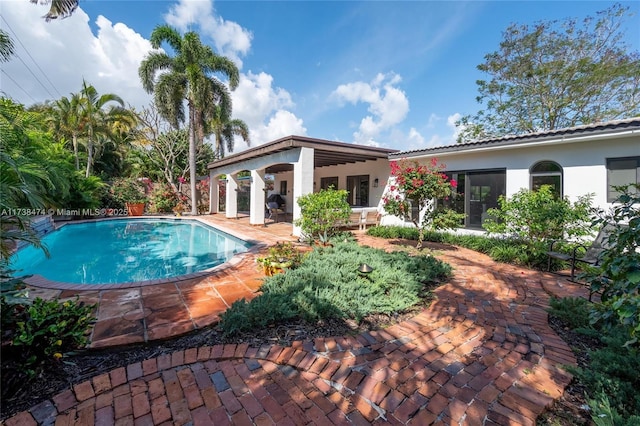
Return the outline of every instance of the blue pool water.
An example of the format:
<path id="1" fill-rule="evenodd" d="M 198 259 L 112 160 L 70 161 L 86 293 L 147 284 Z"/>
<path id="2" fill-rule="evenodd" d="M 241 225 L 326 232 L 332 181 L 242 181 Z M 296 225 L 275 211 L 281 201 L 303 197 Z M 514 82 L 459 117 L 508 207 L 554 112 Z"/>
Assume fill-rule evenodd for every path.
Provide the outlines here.
<path id="1" fill-rule="evenodd" d="M 80 224 L 69 224 L 45 236 L 42 240 L 49 250 L 50 258 L 46 257 L 42 250 L 30 246 L 19 251 L 11 260 L 11 268 L 17 271 L 16 275 L 37 274 L 53 281 L 81 284 L 107 284 L 142 281 L 169 278 L 205 270 L 227 262 L 234 254 L 247 251 L 250 244 L 213 228 L 192 220 L 146 219 L 100 221 Z"/>

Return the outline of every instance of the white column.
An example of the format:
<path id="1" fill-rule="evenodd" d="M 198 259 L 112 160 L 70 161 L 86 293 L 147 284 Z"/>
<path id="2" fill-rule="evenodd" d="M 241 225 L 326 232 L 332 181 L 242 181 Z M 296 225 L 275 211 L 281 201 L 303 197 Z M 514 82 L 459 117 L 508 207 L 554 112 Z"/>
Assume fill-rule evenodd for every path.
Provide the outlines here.
<path id="1" fill-rule="evenodd" d="M 313 192 L 314 170 L 314 148 L 305 147 L 300 148 L 300 153 L 298 161 L 294 163 L 293 184 L 293 219 L 295 224 L 295 220 L 301 217 L 301 210 L 297 202 L 299 197 Z M 301 228 L 295 225 L 293 227 L 293 235 L 299 237 L 302 235 Z"/>
<path id="2" fill-rule="evenodd" d="M 265 221 L 265 181 L 264 177 L 265 173 L 265 169 L 258 170 L 251 170 L 251 181 L 250 204 L 250 225 L 264 225 Z"/>
<path id="3" fill-rule="evenodd" d="M 237 199 L 238 183 L 236 175 L 232 174 L 227 174 L 226 197 L 226 206 L 225 206 L 227 218 L 237 218 Z"/>
<path id="4" fill-rule="evenodd" d="M 209 212 L 211 214 L 219 212 L 219 180 L 218 175 L 214 177 L 211 171 L 209 181 L 210 185 L 209 192 L 209 197 L 210 201 Z"/>

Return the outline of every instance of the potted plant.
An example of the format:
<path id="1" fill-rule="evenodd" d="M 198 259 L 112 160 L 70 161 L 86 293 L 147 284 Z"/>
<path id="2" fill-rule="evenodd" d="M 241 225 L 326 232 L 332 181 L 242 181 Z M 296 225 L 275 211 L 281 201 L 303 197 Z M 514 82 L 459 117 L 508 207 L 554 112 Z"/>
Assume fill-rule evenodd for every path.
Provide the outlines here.
<path id="1" fill-rule="evenodd" d="M 147 196 L 145 191 L 145 187 L 143 182 L 135 178 L 122 178 L 114 181 L 110 189 L 115 199 L 126 206 L 128 215 L 133 216 L 141 216 L 144 212 L 145 203 L 147 200 Z"/>
<path id="2" fill-rule="evenodd" d="M 277 242 L 274 246 L 270 247 L 266 256 L 257 258 L 256 262 L 262 265 L 265 276 L 271 276 L 277 273 L 282 272 L 286 269 L 295 268 L 302 262 L 302 253 L 290 242 Z"/>

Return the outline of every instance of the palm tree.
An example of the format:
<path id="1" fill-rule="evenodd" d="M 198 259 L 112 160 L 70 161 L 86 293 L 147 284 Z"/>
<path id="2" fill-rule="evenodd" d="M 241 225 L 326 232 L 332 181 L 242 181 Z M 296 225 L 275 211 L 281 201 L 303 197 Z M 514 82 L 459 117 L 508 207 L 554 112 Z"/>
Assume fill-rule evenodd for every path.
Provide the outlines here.
<path id="1" fill-rule="evenodd" d="M 115 123 L 124 123 L 129 122 L 134 123 L 131 112 L 125 109 L 123 100 L 118 96 L 114 94 L 104 94 L 100 96 L 94 86 L 88 85 L 83 79 L 83 87 L 80 93 L 79 107 L 81 115 L 80 127 L 85 133 L 86 137 L 87 161 L 85 177 L 89 178 L 95 160 L 94 155 L 95 145 L 100 136 L 107 135 L 112 131 Z M 111 106 L 106 112 L 103 108 L 108 102 L 116 102 L 120 106 Z"/>
<path id="2" fill-rule="evenodd" d="M 4 62 L 8 61 L 11 56 L 15 53 L 15 47 L 11 38 L 8 33 L 4 30 L 0 28 L 0 62 Z"/>
<path id="3" fill-rule="evenodd" d="M 79 124 L 81 120 L 79 107 L 80 103 L 80 94 L 71 94 L 71 98 L 63 97 L 56 101 L 51 109 L 51 114 L 49 117 L 49 122 L 54 133 L 67 139 L 71 138 L 75 162 L 76 171 L 80 169 L 78 146 L 78 139 L 80 132 Z"/>
<path id="4" fill-rule="evenodd" d="M 154 49 L 159 49 L 163 42 L 167 42 L 175 54 L 172 58 L 166 52 L 152 51 L 141 63 L 139 73 L 143 86 L 148 93 L 154 93 L 154 98 L 159 112 L 176 130 L 185 119 L 185 100 L 188 110 L 190 186 L 192 195 L 191 206 L 193 215 L 197 215 L 196 182 L 196 143 L 201 144 L 205 135 L 210 134 L 210 123 L 215 113 L 215 107 L 219 105 L 230 115 L 232 103 L 227 86 L 213 74 L 219 73 L 227 77 L 232 91 L 237 87 L 239 80 L 239 72 L 237 66 L 228 58 L 215 54 L 209 46 L 203 45 L 198 34 L 190 31 L 183 36 L 173 27 L 166 25 L 160 25 L 153 30 L 150 41 Z"/>
<path id="5" fill-rule="evenodd" d="M 61 18 L 65 18 L 71 16 L 78 6 L 79 3 L 78 0 L 30 0 L 31 3 L 51 4 L 50 8 L 48 12 L 44 17 L 47 22 L 53 19 Z"/>
<path id="6" fill-rule="evenodd" d="M 232 152 L 234 148 L 235 136 L 239 136 L 250 146 L 249 128 L 243 120 L 237 119 L 230 119 L 230 113 L 223 110 L 221 105 L 215 107 L 215 111 L 211 120 L 210 125 L 212 132 L 215 137 L 215 152 L 216 158 L 223 158 L 225 155 L 225 146 L 228 151 Z"/>

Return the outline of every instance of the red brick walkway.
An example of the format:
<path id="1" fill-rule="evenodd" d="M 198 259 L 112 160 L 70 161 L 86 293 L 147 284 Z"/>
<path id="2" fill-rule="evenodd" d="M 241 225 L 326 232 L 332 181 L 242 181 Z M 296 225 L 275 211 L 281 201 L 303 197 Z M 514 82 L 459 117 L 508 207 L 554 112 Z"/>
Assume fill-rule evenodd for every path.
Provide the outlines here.
<path id="1" fill-rule="evenodd" d="M 411 319 L 381 331 L 295 343 L 291 348 L 272 345 L 254 348 L 243 345 L 224 345 L 188 349 L 117 369 L 82 383 L 6 421 L 6 426 L 46 424 L 66 425 L 188 425 L 253 425 L 390 424 L 534 425 L 537 416 L 561 394 L 572 378 L 559 366 L 576 363 L 571 350 L 548 326 L 546 309 L 550 292 L 559 296 L 584 294 L 584 289 L 569 284 L 560 277 L 493 262 L 488 257 L 465 249 L 448 248 L 438 256 L 455 267 L 453 280 L 435 291 L 437 299 L 428 309 Z M 360 235 L 361 243 L 383 246 L 388 242 Z"/>

